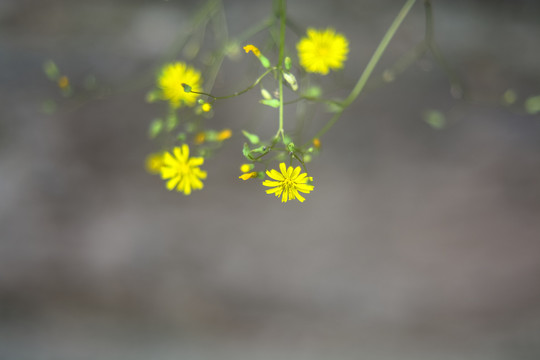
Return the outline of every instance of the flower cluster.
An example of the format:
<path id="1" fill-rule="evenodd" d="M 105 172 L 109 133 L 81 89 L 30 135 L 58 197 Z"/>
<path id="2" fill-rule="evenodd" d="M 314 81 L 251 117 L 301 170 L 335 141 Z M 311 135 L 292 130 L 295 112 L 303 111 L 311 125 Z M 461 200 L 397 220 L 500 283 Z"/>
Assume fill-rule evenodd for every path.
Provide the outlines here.
<path id="1" fill-rule="evenodd" d="M 164 117 L 155 119 L 150 125 L 149 134 L 152 139 L 162 139 L 170 150 L 171 142 L 180 144 L 172 146 L 172 150 L 152 154 L 147 158 L 146 165 L 148 173 L 161 174 L 167 189 L 189 194 L 203 188 L 207 172 L 201 169 L 205 159 L 225 141 L 233 136 L 231 129 L 213 130 L 205 127 L 206 120 L 211 119 L 217 110 L 215 102 L 238 96 L 258 86 L 262 96 L 260 104 L 278 109 L 278 132 L 265 141 L 259 135 L 241 130 L 247 140 L 243 148 L 243 155 L 249 161 L 240 167 L 239 179 L 245 181 L 258 179 L 266 189 L 266 193 L 275 195 L 284 203 L 294 200 L 305 202 L 305 195 L 314 191 L 313 178 L 307 174 L 306 164 L 320 152 L 321 143 L 317 135 L 304 145 L 295 146 L 292 135 L 285 132 L 283 106 L 304 100 L 325 103 L 321 91 L 317 86 L 317 78 L 305 80 L 310 74 L 325 75 L 332 71 L 343 69 L 349 50 L 349 43 L 346 37 L 332 28 L 320 29 L 308 28 L 306 35 L 300 38 L 296 45 L 298 66 L 294 66 L 295 61 L 284 54 L 293 52 L 285 49 L 284 37 L 280 37 L 278 62 L 274 63 L 270 60 L 276 57 L 267 56 L 255 44 L 245 44 L 243 48 L 246 54 L 250 53 L 258 60 L 262 73 L 250 86 L 231 95 L 217 96 L 204 92 L 205 87 L 212 87 L 218 69 L 210 67 L 214 64 L 221 66 L 222 60 L 217 61 L 209 54 L 202 56 L 200 63 L 211 68 L 207 73 L 180 60 L 163 66 L 156 79 L 156 88 L 147 95 L 148 102 L 168 102 L 168 114 Z M 299 98 L 285 100 L 284 87 L 288 87 Z M 234 41 L 224 46 L 226 56 L 239 52 L 233 48 Z M 279 171 L 271 168 L 269 162 L 277 162 Z M 203 81 L 203 73 L 208 75 L 210 86 Z M 270 76 L 274 78 L 274 85 L 268 85 Z M 314 84 L 303 89 L 301 84 Z M 281 23 L 285 27 L 285 18 L 280 18 Z M 196 61 L 194 52 L 189 59 Z M 261 172 L 255 168 L 265 165 Z M 190 151 L 198 155 L 190 158 Z M 267 90 L 267 86 L 272 86 L 274 90 Z M 298 81 L 296 76 L 303 76 Z M 299 67 L 305 71 L 298 72 Z M 192 48 L 198 51 L 201 47 Z M 291 165 L 286 165 L 287 159 Z"/>

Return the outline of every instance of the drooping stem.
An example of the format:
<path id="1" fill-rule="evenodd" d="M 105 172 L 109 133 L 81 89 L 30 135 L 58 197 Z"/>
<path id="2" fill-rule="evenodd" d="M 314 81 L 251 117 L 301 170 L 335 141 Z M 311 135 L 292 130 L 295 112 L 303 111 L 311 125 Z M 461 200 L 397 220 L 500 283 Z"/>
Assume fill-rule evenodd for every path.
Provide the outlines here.
<path id="1" fill-rule="evenodd" d="M 400 11 L 387 31 L 366 67 L 364 71 L 361 75 L 355 86 L 347 98 L 344 100 L 343 105 L 345 107 L 349 106 L 358 96 L 364 88 L 375 67 L 379 61 L 394 35 L 415 2 L 417 0 L 408 0 Z"/>
<path id="2" fill-rule="evenodd" d="M 314 137 L 315 138 L 319 138 L 329 130 L 341 116 L 344 110 L 354 102 L 360 94 L 364 88 L 375 67 L 381 58 L 388 45 L 395 34 L 397 30 L 416 1 L 417 0 L 407 0 L 406 2 L 394 20 L 384 36 L 357 82 L 352 90 L 345 100 L 341 103 L 341 107 Z"/>

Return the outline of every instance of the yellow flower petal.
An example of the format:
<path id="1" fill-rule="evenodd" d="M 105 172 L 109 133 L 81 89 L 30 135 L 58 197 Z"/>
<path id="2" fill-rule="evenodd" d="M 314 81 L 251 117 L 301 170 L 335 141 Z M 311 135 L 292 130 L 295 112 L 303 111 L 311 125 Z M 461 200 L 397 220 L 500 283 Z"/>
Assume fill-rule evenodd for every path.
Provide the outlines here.
<path id="1" fill-rule="evenodd" d="M 273 169 L 272 168 L 269 172 L 267 169 L 266 173 L 269 177 L 275 180 L 281 181 L 285 179 L 284 176 L 275 170 Z"/>

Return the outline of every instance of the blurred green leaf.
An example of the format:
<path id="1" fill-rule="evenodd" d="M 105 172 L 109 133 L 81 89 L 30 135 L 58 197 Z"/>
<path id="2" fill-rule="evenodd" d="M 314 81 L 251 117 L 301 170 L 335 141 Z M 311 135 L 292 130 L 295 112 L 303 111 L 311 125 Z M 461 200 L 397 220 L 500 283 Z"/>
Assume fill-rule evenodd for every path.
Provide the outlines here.
<path id="1" fill-rule="evenodd" d="M 166 119 L 166 128 L 167 132 L 169 132 L 173 130 L 178 124 L 178 119 L 176 115 L 177 114 L 173 112 L 168 115 Z"/>
<path id="2" fill-rule="evenodd" d="M 260 141 L 259 137 L 255 134 L 250 133 L 244 130 L 242 130 L 243 135 L 250 141 L 250 143 L 255 145 L 259 143 Z"/>
<path id="3" fill-rule="evenodd" d="M 97 88 L 97 80 L 95 76 L 93 75 L 89 75 L 84 78 L 83 85 L 86 90 L 93 90 Z"/>
<path id="4" fill-rule="evenodd" d="M 536 95 L 538 96 L 533 96 L 526 99 L 525 104 L 525 108 L 528 114 L 535 114 L 540 112 L 540 95 Z"/>
<path id="5" fill-rule="evenodd" d="M 44 62 L 43 68 L 44 72 L 49 79 L 53 81 L 57 81 L 60 76 L 58 68 L 55 63 L 51 60 Z"/>
<path id="6" fill-rule="evenodd" d="M 437 110 L 426 110 L 423 117 L 425 122 L 433 128 L 439 130 L 445 128 L 446 124 L 446 119 L 443 113 Z"/>
<path id="7" fill-rule="evenodd" d="M 309 97 L 318 98 L 322 95 L 322 90 L 320 87 L 316 86 L 312 86 L 312 87 L 307 88 L 305 92 L 304 91 L 303 96 Z"/>
<path id="8" fill-rule="evenodd" d="M 502 97 L 503 104 L 508 105 L 514 104 L 515 103 L 517 99 L 517 95 L 516 91 L 512 89 L 507 89 L 509 90 L 506 90 Z"/>
<path id="9" fill-rule="evenodd" d="M 253 161 L 254 159 L 252 155 L 251 154 L 251 150 L 248 144 L 246 143 L 244 143 L 243 150 L 243 155 L 249 160 Z"/>
<path id="10" fill-rule="evenodd" d="M 153 139 L 158 136 L 161 132 L 163 128 L 163 121 L 160 119 L 155 119 L 150 123 L 149 130 L 149 136 L 152 140 Z"/>
<path id="11" fill-rule="evenodd" d="M 56 111 L 57 107 L 56 103 L 52 100 L 48 99 L 50 100 L 46 100 L 42 103 L 41 108 L 42 112 L 49 115 L 54 113 Z"/>

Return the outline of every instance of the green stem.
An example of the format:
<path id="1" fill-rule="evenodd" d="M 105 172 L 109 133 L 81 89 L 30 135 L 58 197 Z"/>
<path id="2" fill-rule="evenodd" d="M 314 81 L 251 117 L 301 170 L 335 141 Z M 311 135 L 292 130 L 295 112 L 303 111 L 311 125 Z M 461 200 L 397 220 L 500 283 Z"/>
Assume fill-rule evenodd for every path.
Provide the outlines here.
<path id="1" fill-rule="evenodd" d="M 276 137 L 278 137 L 281 133 L 282 140 L 285 145 L 284 130 L 284 110 L 283 87 L 283 65 L 285 46 L 286 17 L 286 0 L 279 0 L 279 8 L 280 30 L 279 49 L 279 53 L 277 69 L 278 69 L 279 85 L 279 128 Z"/>
<path id="2" fill-rule="evenodd" d="M 366 84 L 373 71 L 396 32 L 406 16 L 416 1 L 417 0 L 407 0 L 387 31 L 364 70 L 356 84 L 348 96 L 341 104 L 341 109 L 337 111 L 334 115 L 314 137 L 314 138 L 318 138 L 325 134 L 337 121 L 340 117 L 345 109 L 353 103 L 365 87 Z"/>
<path id="3" fill-rule="evenodd" d="M 408 13 L 416 1 L 417 0 L 407 0 L 381 41 L 367 65 L 364 71 L 360 77 L 357 83 L 349 95 L 342 104 L 345 107 L 349 106 L 359 95 L 364 88 L 375 67 L 379 61 L 394 35 Z"/>
<path id="4" fill-rule="evenodd" d="M 243 94 L 247 92 L 253 88 L 260 83 L 261 80 L 271 72 L 277 69 L 277 67 L 272 67 L 268 69 L 265 72 L 257 78 L 254 83 L 249 86 L 243 90 L 234 93 L 230 95 L 222 96 L 215 96 L 211 94 L 203 92 L 191 91 L 189 92 L 196 94 L 207 96 L 215 100 L 221 100 L 235 97 Z"/>

